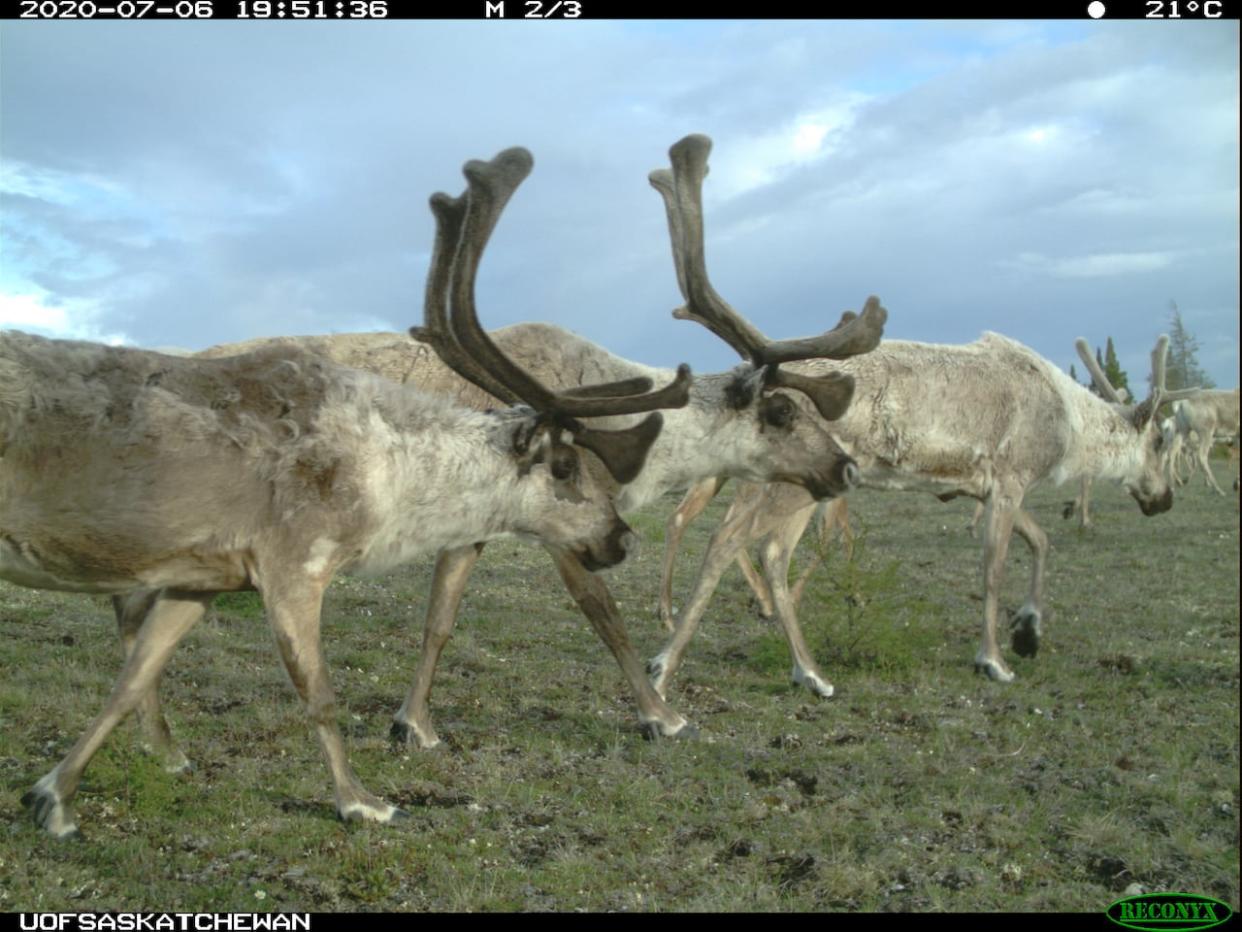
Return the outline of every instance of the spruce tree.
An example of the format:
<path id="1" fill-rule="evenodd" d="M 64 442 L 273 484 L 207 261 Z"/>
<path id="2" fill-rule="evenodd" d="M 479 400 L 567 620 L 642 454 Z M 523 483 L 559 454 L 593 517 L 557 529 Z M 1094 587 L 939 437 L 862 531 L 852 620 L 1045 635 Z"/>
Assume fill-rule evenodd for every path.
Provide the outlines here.
<path id="1" fill-rule="evenodd" d="M 1176 301 L 1170 301 L 1169 334 L 1170 339 L 1166 365 L 1166 389 L 1171 390 L 1188 387 L 1214 388 L 1215 383 L 1200 366 L 1197 359 L 1198 340 L 1185 328 Z"/>
<path id="2" fill-rule="evenodd" d="M 1093 375 L 1091 375 L 1086 385 L 1089 390 L 1094 394 L 1103 397 L 1104 393 L 1099 388 Z M 1100 348 L 1096 347 L 1095 352 L 1095 356 L 1098 368 L 1102 371 L 1104 367 L 1102 354 Z"/>
<path id="3" fill-rule="evenodd" d="M 1121 369 L 1117 359 L 1112 339 L 1110 335 L 1106 341 L 1106 347 L 1102 367 L 1105 375 L 1116 390 L 1125 389 L 1133 398 L 1133 393 L 1129 388 L 1127 374 Z"/>

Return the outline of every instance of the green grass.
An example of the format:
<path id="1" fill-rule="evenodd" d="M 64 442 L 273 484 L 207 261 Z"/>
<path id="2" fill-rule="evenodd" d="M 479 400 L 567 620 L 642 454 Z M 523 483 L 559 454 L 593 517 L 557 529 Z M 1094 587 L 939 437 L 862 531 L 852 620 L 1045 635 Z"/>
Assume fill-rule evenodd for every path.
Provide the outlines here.
<path id="1" fill-rule="evenodd" d="M 979 544 L 965 532 L 971 504 L 893 493 L 859 493 L 850 499 L 858 544 L 853 562 L 834 549 L 809 585 L 801 613 L 809 644 L 838 694 L 825 702 L 788 683 L 790 663 L 781 635 L 756 616 L 740 573 L 727 573 L 670 693 L 670 702 L 700 727 L 698 739 L 649 743 L 640 737 L 627 687 L 538 548 L 492 544 L 477 568 L 432 696 L 444 748 L 431 753 L 390 749 L 386 732 L 416 663 L 431 560 L 381 579 L 338 579 L 330 591 L 322 629 L 352 763 L 366 785 L 415 816 L 399 828 L 336 822 L 326 767 L 273 650 L 256 597 L 226 596 L 180 647 L 164 677 L 163 694 L 176 737 L 197 768 L 174 778 L 139 750 L 135 726 L 122 724 L 91 763 L 77 802 L 85 843 L 58 844 L 33 827 L 18 798 L 63 755 L 103 703 L 121 662 L 108 600 L 0 587 L 0 910 L 149 909 L 292 910 L 1102 910 L 1128 887 L 1208 893 L 1239 907 L 1239 533 L 1237 497 L 1219 498 L 1198 483 L 1179 493 L 1173 512 L 1147 520 L 1119 488 L 1096 489 L 1093 530 L 1080 532 L 1058 514 L 1071 489 L 1037 488 L 1028 505 L 1052 539 L 1044 644 L 1034 660 L 1006 654 L 1019 679 L 1004 687 L 971 672 L 981 624 Z M 664 639 L 654 612 L 667 500 L 632 519 L 648 546 L 608 578 L 642 657 L 656 654 Z M 723 501 L 689 530 L 674 590 L 684 598 Z M 1001 604 L 1014 609 L 1023 601 L 1030 564 L 1023 544 L 1014 540 Z M 1222 485 L 1233 478 L 1228 464 L 1214 462 Z"/>

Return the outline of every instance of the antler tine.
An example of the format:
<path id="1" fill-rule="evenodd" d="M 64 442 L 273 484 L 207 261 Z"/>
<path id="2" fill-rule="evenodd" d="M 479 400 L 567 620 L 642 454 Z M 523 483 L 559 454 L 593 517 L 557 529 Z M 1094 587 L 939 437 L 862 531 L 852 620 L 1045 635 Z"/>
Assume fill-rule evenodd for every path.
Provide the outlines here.
<path id="1" fill-rule="evenodd" d="M 658 390 L 642 392 L 628 392 L 624 389 L 636 387 L 640 379 L 629 379 L 566 390 L 556 394 L 559 410 L 570 417 L 592 417 L 639 413 L 665 408 L 685 407 L 689 400 L 689 388 L 692 378 L 689 364 L 683 363 L 678 366 L 673 380 Z"/>
<path id="2" fill-rule="evenodd" d="M 1202 385 L 1173 390 L 1167 390 L 1161 394 L 1161 403 L 1170 403 L 1199 395 L 1203 390 Z"/>
<path id="3" fill-rule="evenodd" d="M 473 297 L 478 261 L 502 210 L 515 189 L 529 173 L 534 160 L 525 149 L 515 147 L 502 152 L 489 162 L 471 160 L 462 168 L 468 182 L 466 207 L 452 267 L 452 278 L 449 289 L 450 327 L 453 338 L 477 368 L 488 371 L 493 380 L 505 386 L 508 398 L 517 397 L 538 410 L 548 410 L 551 406 L 551 393 L 503 354 L 477 323 Z"/>
<path id="4" fill-rule="evenodd" d="M 1124 404 L 1116 390 L 1108 380 L 1090 350 L 1090 346 L 1084 338 L 1080 337 L 1075 340 L 1075 347 L 1081 359 L 1088 370 L 1096 387 L 1104 398 L 1114 404 Z"/>
<path id="5" fill-rule="evenodd" d="M 674 312 L 675 317 L 694 320 L 705 326 L 736 350 L 742 357 L 758 364 L 764 347 L 770 341 L 726 302 L 712 287 L 706 271 L 702 209 L 702 184 L 707 172 L 707 160 L 712 144 L 710 138 L 694 133 L 676 143 L 668 150 L 672 167 L 672 206 L 664 176 L 658 172 L 648 178 L 665 199 L 673 243 L 674 259 L 680 270 L 679 281 L 687 305 Z"/>
<path id="6" fill-rule="evenodd" d="M 679 407 L 687 403 L 690 378 L 689 366 L 681 365 L 673 382 L 658 391 L 643 393 L 651 382 L 640 383 L 632 379 L 560 393 L 551 391 L 497 348 L 478 321 L 473 292 L 479 258 L 509 198 L 533 167 L 533 159 L 526 149 L 514 148 L 503 151 L 490 162 L 471 161 L 463 168 L 469 185 L 468 203 L 454 268 L 450 299 L 452 329 L 460 345 L 499 380 L 538 411 L 569 417 L 595 417 L 644 412 L 667 407 Z"/>
<path id="7" fill-rule="evenodd" d="M 430 198 L 430 206 L 437 225 L 424 299 L 424 326 L 412 326 L 409 331 L 412 338 L 428 343 L 448 366 L 489 394 L 510 405 L 520 400 L 459 346 L 449 324 L 447 311 L 448 293 L 454 258 L 466 212 L 466 196 L 452 197 L 439 191 Z"/>
<path id="8" fill-rule="evenodd" d="M 644 376 L 640 376 L 609 383 L 604 383 L 563 389 L 559 394 L 564 397 L 582 399 L 616 397 L 647 392 L 651 390 L 654 384 L 653 380 Z"/>
<path id="9" fill-rule="evenodd" d="M 887 312 L 876 296 L 869 296 L 860 315 L 846 312 L 836 327 L 814 337 L 774 342 L 769 344 L 762 349 L 757 363 L 775 364 L 811 358 L 843 359 L 872 351 L 877 347 L 883 335 L 883 331 L 887 318 Z"/>
<path id="10" fill-rule="evenodd" d="M 1169 343 L 1169 336 L 1161 333 L 1151 354 L 1152 366 L 1152 382 L 1151 393 L 1155 406 L 1159 405 L 1161 399 L 1166 393 L 1166 362 Z"/>
<path id="11" fill-rule="evenodd" d="M 669 169 L 656 169 L 649 173 L 648 178 L 650 184 L 661 196 L 664 202 L 673 256 L 674 267 L 680 292 L 685 299 L 688 294 L 684 264 L 684 251 L 682 247 L 684 236 L 680 213 L 675 200 L 673 175 Z M 672 312 L 677 319 L 687 319 L 687 308 L 681 307 Z"/>

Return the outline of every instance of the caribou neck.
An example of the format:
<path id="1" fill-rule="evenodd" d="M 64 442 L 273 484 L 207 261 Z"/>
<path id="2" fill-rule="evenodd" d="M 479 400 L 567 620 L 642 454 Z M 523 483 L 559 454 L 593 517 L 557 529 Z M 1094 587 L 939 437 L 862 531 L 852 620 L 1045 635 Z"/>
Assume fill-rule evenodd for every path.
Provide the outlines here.
<path id="1" fill-rule="evenodd" d="M 683 408 L 663 411 L 664 427 L 648 454 L 646 465 L 636 480 L 620 489 L 617 499 L 619 509 L 624 512 L 641 508 L 671 491 L 681 491 L 706 478 L 717 476 L 763 481 L 746 466 L 747 451 L 741 448 L 734 425 L 750 414 L 736 412 L 724 402 L 726 386 L 735 379 L 733 372 L 695 376 L 691 385 L 689 403 Z M 671 378 L 671 371 L 662 371 L 658 379 Z"/>
<path id="2" fill-rule="evenodd" d="M 1088 477 L 1119 481 L 1132 478 L 1141 472 L 1143 465 L 1143 448 L 1136 440 L 1136 431 L 1131 421 L 1115 407 L 1082 388 L 1075 396 L 1074 414 L 1078 423 L 1069 435 L 1066 453 L 1051 476 L 1058 483 Z"/>
<path id="3" fill-rule="evenodd" d="M 523 498 L 529 493 L 510 451 L 511 437 L 521 415 L 514 412 L 466 413 L 457 407 L 453 443 L 442 442 L 444 435 L 426 429 L 426 409 L 419 412 L 420 424 L 392 422 L 378 414 L 369 429 L 383 441 L 372 458 L 366 494 L 370 511 L 376 516 L 377 527 L 366 548 L 350 566 L 361 573 L 382 572 L 425 553 L 471 544 L 479 540 L 522 535 Z M 442 495 L 448 486 L 455 490 L 451 497 Z M 410 514 L 421 515 L 417 524 L 409 519 Z M 482 448 L 493 455 L 479 456 Z"/>

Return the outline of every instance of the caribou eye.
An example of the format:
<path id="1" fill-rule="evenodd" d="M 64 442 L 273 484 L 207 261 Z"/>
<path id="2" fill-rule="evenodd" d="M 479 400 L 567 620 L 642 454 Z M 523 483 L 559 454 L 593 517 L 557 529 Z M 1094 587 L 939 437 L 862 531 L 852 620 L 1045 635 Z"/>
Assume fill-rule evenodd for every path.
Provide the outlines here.
<path id="1" fill-rule="evenodd" d="M 764 422 L 772 426 L 782 428 L 789 426 L 793 421 L 796 411 L 794 403 L 787 397 L 781 394 L 772 394 L 764 397 L 760 402 L 759 411 L 760 416 Z"/>
<path id="2" fill-rule="evenodd" d="M 578 465 L 577 454 L 569 447 L 558 447 L 552 453 L 549 466 L 553 476 L 559 480 L 566 480 L 571 478 L 577 473 Z"/>

